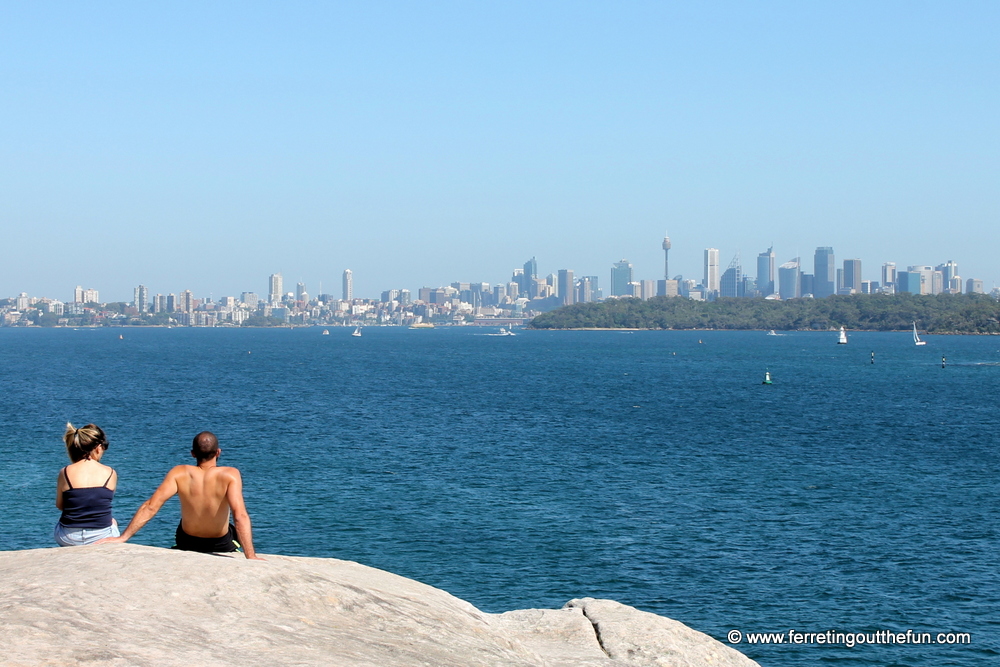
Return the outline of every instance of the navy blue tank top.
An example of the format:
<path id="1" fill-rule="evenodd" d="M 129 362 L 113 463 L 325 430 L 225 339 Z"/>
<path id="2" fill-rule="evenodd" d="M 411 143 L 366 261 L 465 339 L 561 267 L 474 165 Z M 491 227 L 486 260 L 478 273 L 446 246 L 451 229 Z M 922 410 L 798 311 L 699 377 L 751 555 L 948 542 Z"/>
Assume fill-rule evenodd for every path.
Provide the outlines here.
<path id="1" fill-rule="evenodd" d="M 106 486 L 115 472 L 113 471 L 102 487 L 73 488 L 64 467 L 63 474 L 70 488 L 63 492 L 63 509 L 60 522 L 64 527 L 78 529 L 101 529 L 110 527 L 112 523 L 112 502 L 115 492 Z"/>

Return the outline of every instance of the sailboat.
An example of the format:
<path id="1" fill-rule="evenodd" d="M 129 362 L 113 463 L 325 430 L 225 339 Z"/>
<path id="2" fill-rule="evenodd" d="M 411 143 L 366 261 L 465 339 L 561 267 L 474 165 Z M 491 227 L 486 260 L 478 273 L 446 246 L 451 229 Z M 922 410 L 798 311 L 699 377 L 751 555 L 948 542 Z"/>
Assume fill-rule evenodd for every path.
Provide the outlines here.
<path id="1" fill-rule="evenodd" d="M 361 337 L 361 328 L 362 327 L 358 326 L 351 335 L 355 337 Z"/>
<path id="2" fill-rule="evenodd" d="M 913 334 L 914 344 L 917 346 L 921 346 L 926 345 L 926 342 L 921 340 L 919 337 L 915 323 L 913 321 Z"/>
<path id="3" fill-rule="evenodd" d="M 328 336 L 326 335 L 330 335 L 330 333 L 328 329 L 324 329 L 321 335 Z"/>
<path id="4" fill-rule="evenodd" d="M 842 326 L 839 332 L 838 344 L 847 344 L 848 341 L 844 325 Z"/>

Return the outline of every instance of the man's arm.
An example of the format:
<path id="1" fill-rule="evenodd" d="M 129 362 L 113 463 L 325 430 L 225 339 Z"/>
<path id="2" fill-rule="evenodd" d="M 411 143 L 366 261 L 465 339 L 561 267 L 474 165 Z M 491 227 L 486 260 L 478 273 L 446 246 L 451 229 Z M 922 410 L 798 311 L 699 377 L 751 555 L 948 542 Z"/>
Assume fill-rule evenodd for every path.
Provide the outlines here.
<path id="1" fill-rule="evenodd" d="M 264 560 L 256 556 L 252 541 L 252 530 L 250 517 L 246 509 L 242 491 L 242 480 L 239 472 L 236 468 L 232 469 L 233 479 L 229 484 L 226 492 L 226 496 L 233 517 L 238 540 L 243 549 L 245 557 L 249 559 Z"/>
<path id="2" fill-rule="evenodd" d="M 183 467 L 178 465 L 168 473 L 161 484 L 150 498 L 142 504 L 133 517 L 125 531 L 119 537 L 105 538 L 96 543 L 125 542 L 143 527 L 155 515 L 165 502 L 177 493 L 177 475 L 182 473 Z"/>

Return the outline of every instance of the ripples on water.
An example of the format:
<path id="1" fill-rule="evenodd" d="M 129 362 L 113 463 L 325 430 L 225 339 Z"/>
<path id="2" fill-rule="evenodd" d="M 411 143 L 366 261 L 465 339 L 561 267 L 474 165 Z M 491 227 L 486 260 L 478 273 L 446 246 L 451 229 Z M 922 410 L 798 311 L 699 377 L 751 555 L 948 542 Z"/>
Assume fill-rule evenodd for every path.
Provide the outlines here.
<path id="1" fill-rule="evenodd" d="M 124 523 L 172 465 L 186 461 L 191 436 L 206 427 L 221 436 L 222 462 L 242 468 L 259 551 L 354 560 L 436 585 L 489 611 L 558 606 L 576 596 L 607 597 L 673 617 L 723 640 L 731 627 L 746 631 L 972 631 L 970 647 L 887 646 L 883 647 L 739 646 L 764 665 L 982 665 L 998 656 L 998 483 L 996 397 L 1000 388 L 1000 340 L 986 337 L 930 337 L 926 348 L 912 347 L 909 334 L 857 333 L 848 346 L 836 346 L 834 334 L 796 333 L 774 338 L 755 332 L 523 332 L 515 337 L 489 337 L 470 329 L 409 330 L 368 328 L 359 340 L 344 330 L 165 330 L 102 330 L 0 330 L 2 457 L 0 549 L 51 547 L 55 477 L 65 458 L 60 436 L 66 420 L 102 424 L 112 441 L 106 461 L 120 471 L 116 515 Z M 134 540 L 169 547 L 179 511 L 173 500 Z M 767 368 L 776 384 L 759 384 Z"/>

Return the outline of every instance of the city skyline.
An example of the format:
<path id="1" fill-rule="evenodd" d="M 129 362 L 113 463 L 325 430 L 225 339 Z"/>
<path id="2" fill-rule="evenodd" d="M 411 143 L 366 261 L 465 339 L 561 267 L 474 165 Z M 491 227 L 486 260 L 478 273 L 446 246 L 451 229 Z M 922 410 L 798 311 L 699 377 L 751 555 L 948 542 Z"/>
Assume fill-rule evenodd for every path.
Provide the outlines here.
<path id="1" fill-rule="evenodd" d="M 551 267 L 606 278 L 608 264 L 627 256 L 640 279 L 660 279 L 665 258 L 659 240 L 669 229 L 671 274 L 702 276 L 704 248 L 720 249 L 720 274 L 738 251 L 746 261 L 773 243 L 779 265 L 799 256 L 807 264 L 816 245 L 834 247 L 841 257 L 862 258 L 864 272 L 884 262 L 935 265 L 952 257 L 990 289 L 1000 278 L 991 250 L 1000 240 L 1000 137 L 995 118 L 1000 45 L 992 29 L 1000 20 L 1000 4 L 981 2 L 921 5 L 902 2 L 818 4 L 724 2 L 706 6 L 677 3 L 460 5 L 443 1 L 411 6 L 248 3 L 235 13 L 221 7 L 161 7 L 12 6 L 0 28 L 0 78 L 6 103 L 0 111 L 0 243 L 7 251 L 0 269 L 0 293 L 63 294 L 68 285 L 94 286 L 114 300 L 128 301 L 136 284 L 223 295 L 261 289 L 258 275 L 283 267 L 289 284 L 337 286 L 344 266 L 354 271 L 354 294 L 373 297 L 388 285 L 446 285 L 458 276 L 500 282 L 527 251 Z"/>
<path id="2" fill-rule="evenodd" d="M 508 281 L 464 281 L 469 284 L 506 288 L 518 284 L 523 298 L 558 296 L 561 306 L 622 295 L 645 298 L 656 296 L 681 296 L 699 299 L 714 299 L 720 297 L 769 296 L 786 299 L 808 296 L 823 298 L 836 294 L 891 292 L 899 291 L 928 294 L 996 291 L 979 278 L 961 276 L 958 263 L 951 259 L 935 265 L 899 265 L 891 261 L 882 263 L 876 270 L 880 280 L 866 279 L 861 258 L 848 258 L 838 267 L 834 247 L 824 246 L 815 248 L 811 275 L 800 256 L 779 265 L 772 245 L 755 257 L 756 275 L 752 275 L 742 266 L 741 253 L 737 251 L 725 272 L 720 273 L 718 248 L 706 248 L 703 252 L 703 273 L 700 280 L 678 274 L 669 279 L 668 255 L 671 244 L 667 235 L 660 244 L 664 254 L 664 278 L 653 280 L 636 275 L 634 265 L 625 258 L 611 264 L 607 290 L 601 290 L 599 275 L 579 275 L 572 269 L 554 269 L 544 278 L 539 274 L 537 258 L 533 256 L 519 268 L 514 268 Z M 153 312 L 158 299 L 192 299 L 194 292 L 185 289 L 178 298 L 174 293 L 151 295 L 147 285 L 140 284 L 132 289 L 132 300 L 99 299 L 99 289 L 77 285 L 67 303 L 131 303 L 141 312 Z M 298 281 L 294 292 L 284 289 L 284 275 L 278 271 L 267 278 L 267 289 L 263 298 L 253 290 L 241 290 L 240 303 L 264 303 L 278 307 L 291 296 L 294 301 L 310 302 L 306 283 Z M 373 296 L 355 296 L 353 289 L 353 270 L 343 269 L 339 300 L 380 300 Z M 418 288 L 400 287 L 381 290 L 380 295 L 384 302 L 386 293 L 415 292 Z M 418 291 L 439 289 L 459 284 L 463 281 L 452 281 L 435 286 L 422 285 Z M 16 296 L 64 301 L 56 295 L 31 295 L 23 291 Z M 333 294 L 322 291 L 321 281 L 316 297 L 335 298 Z M 210 291 L 205 300 L 212 302 L 215 295 Z M 236 299 L 225 294 L 221 299 Z"/>

